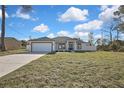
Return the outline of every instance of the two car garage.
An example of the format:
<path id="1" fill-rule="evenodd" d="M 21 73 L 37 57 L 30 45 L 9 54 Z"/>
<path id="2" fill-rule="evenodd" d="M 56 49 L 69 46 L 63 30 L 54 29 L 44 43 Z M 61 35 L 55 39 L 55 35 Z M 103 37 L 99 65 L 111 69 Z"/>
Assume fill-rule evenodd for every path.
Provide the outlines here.
<path id="1" fill-rule="evenodd" d="M 31 45 L 31 52 L 52 52 L 53 50 L 53 43 L 51 42 L 32 42 Z"/>
<path id="2" fill-rule="evenodd" d="M 35 52 L 46 53 L 51 52 L 55 50 L 54 48 L 55 44 L 55 41 L 53 39 L 46 37 L 41 37 L 43 38 L 32 39 L 28 41 L 27 50 L 29 50 L 31 52 Z"/>

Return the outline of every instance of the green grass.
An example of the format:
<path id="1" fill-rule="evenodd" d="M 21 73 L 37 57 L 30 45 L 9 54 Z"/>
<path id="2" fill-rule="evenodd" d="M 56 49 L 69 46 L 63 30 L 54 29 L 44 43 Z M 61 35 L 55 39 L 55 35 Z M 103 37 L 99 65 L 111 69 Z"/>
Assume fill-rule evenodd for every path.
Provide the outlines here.
<path id="1" fill-rule="evenodd" d="M 9 74 L 0 78 L 0 87 L 63 87 L 89 87 L 124 87 L 124 53 L 114 52 L 92 52 L 76 53 L 60 52 L 62 53 L 50 54 L 49 54 L 34 61 Z"/>
<path id="2" fill-rule="evenodd" d="M 4 52 L 0 51 L 0 56 L 2 56 L 14 54 L 27 53 L 26 49 L 18 49 L 16 50 L 12 50 L 2 51 Z"/>

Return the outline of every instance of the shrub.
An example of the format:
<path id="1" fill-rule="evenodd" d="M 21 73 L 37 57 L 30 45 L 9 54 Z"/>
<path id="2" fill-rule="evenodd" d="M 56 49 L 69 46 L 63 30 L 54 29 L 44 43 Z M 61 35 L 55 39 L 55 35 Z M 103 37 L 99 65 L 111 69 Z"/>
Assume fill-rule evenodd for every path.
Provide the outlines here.
<path id="1" fill-rule="evenodd" d="M 49 52 L 48 54 L 56 54 L 56 51 L 51 51 L 53 52 Z"/>
<path id="2" fill-rule="evenodd" d="M 119 49 L 118 48 L 118 52 L 124 52 L 124 46 Z"/>
<path id="3" fill-rule="evenodd" d="M 97 50 L 104 51 L 109 51 L 108 45 L 98 45 L 97 48 Z"/>
<path id="4" fill-rule="evenodd" d="M 115 51 L 116 53 L 116 51 L 120 52 L 124 52 L 124 41 L 118 40 L 116 40 L 112 42 L 107 45 L 99 45 L 97 46 L 97 50 L 104 51 Z"/>
<path id="5" fill-rule="evenodd" d="M 116 41 L 113 41 L 112 44 L 109 45 L 109 50 L 114 51 L 118 51 L 119 48 L 120 50 L 120 45 L 121 47 L 120 42 Z"/>

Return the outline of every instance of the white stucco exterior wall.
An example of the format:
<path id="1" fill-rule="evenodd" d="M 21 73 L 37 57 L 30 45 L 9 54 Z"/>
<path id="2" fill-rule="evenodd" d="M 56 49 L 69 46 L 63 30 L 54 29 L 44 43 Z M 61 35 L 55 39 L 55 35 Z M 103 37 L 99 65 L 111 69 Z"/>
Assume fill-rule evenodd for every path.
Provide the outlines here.
<path id="1" fill-rule="evenodd" d="M 53 44 L 53 51 L 57 50 L 54 48 L 56 48 L 55 43 L 54 41 Z"/>
<path id="2" fill-rule="evenodd" d="M 96 46 L 89 46 L 85 44 L 82 44 L 82 49 L 80 50 L 87 51 L 96 51 L 97 50 Z"/>
<path id="3" fill-rule="evenodd" d="M 74 49 L 75 51 L 96 51 L 97 50 L 96 46 L 90 46 L 84 43 L 82 43 L 82 49 L 80 49 L 78 50 L 77 47 L 76 40 L 74 43 Z M 53 47 L 53 51 L 59 50 L 57 48 L 57 46 L 55 42 L 56 41 L 51 42 L 54 43 L 51 45 L 53 45 L 52 49 Z M 30 53 L 31 51 L 31 42 L 28 42 L 28 46 L 27 44 L 26 48 Z M 68 42 L 67 40 L 66 46 L 66 50 L 68 50 L 69 44 L 68 46 Z M 36 40 L 36 42 L 37 42 L 37 41 Z"/>
<path id="4" fill-rule="evenodd" d="M 26 47 L 26 48 L 30 53 L 31 51 L 31 42 L 31 41 L 27 43 L 29 43 Z M 53 41 L 52 44 L 53 46 L 52 47 L 54 52 L 56 50 L 55 41 Z M 35 41 L 35 42 L 39 42 L 37 41 Z M 42 43 L 42 42 L 41 41 L 41 43 Z M 33 42 L 34 42 L 34 41 L 33 41 Z"/>
<path id="5" fill-rule="evenodd" d="M 69 47 L 68 42 L 67 40 L 66 46 L 66 50 L 68 50 Z"/>
<path id="6" fill-rule="evenodd" d="M 85 46 L 87 47 L 82 47 L 82 50 L 87 51 L 96 51 L 96 46 Z"/>
<path id="7" fill-rule="evenodd" d="M 31 51 L 31 45 L 27 45 L 26 48 L 30 53 Z"/>
<path id="8" fill-rule="evenodd" d="M 77 45 L 75 40 L 74 45 L 74 50 L 77 50 Z"/>

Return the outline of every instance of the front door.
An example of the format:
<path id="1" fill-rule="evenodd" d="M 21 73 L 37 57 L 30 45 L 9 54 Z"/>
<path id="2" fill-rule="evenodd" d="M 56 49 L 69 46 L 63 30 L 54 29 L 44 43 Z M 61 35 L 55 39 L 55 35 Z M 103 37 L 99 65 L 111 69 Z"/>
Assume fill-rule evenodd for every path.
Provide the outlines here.
<path id="1" fill-rule="evenodd" d="M 65 43 L 59 43 L 58 48 L 60 51 L 64 51 L 66 48 L 66 47 Z"/>
<path id="2" fill-rule="evenodd" d="M 74 46 L 73 42 L 69 42 L 69 50 L 74 50 Z"/>

